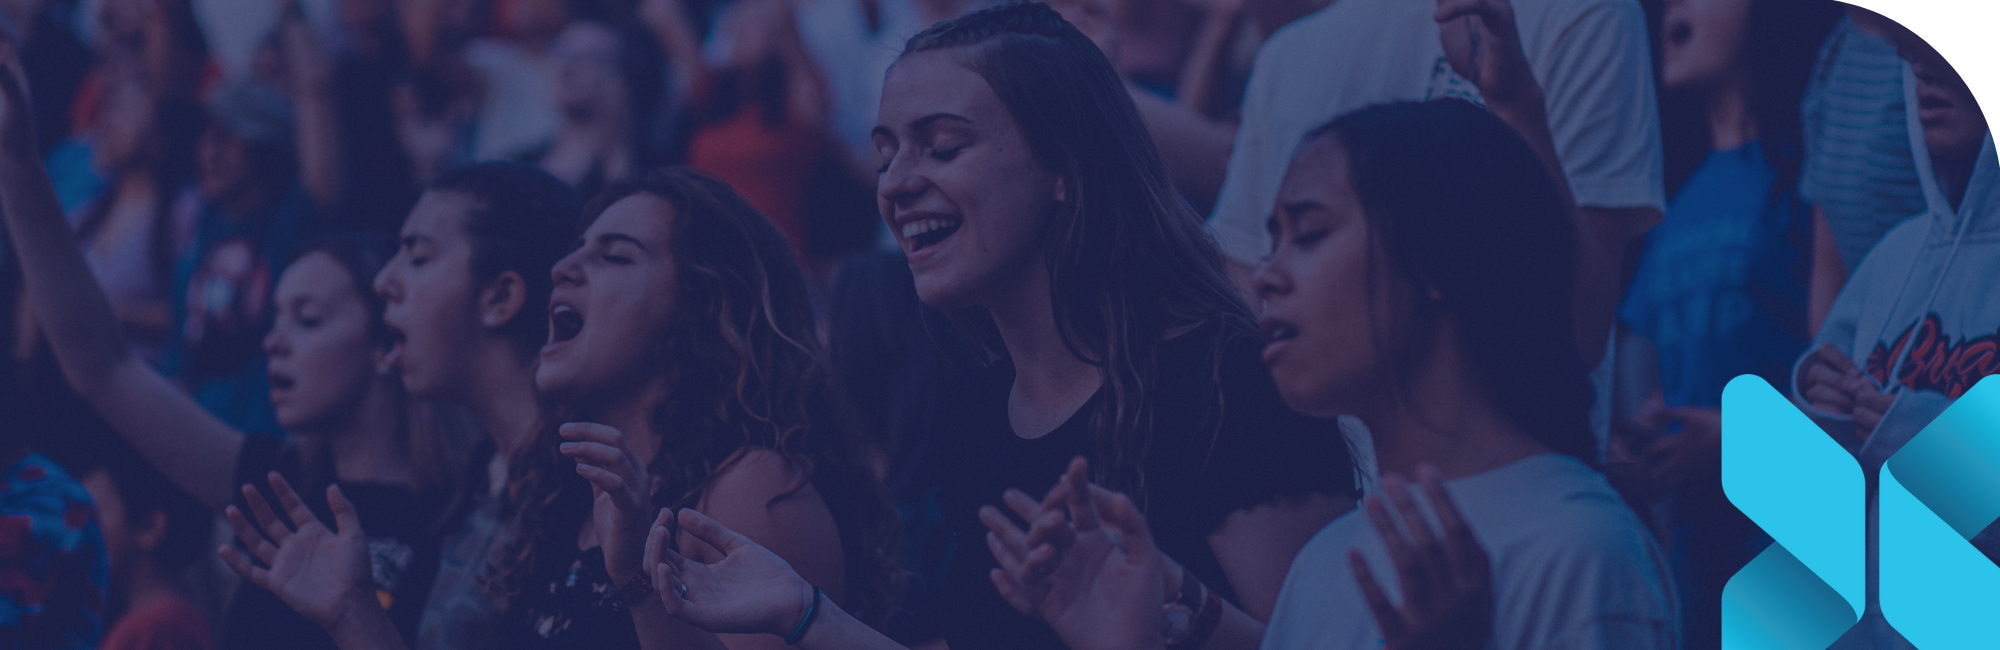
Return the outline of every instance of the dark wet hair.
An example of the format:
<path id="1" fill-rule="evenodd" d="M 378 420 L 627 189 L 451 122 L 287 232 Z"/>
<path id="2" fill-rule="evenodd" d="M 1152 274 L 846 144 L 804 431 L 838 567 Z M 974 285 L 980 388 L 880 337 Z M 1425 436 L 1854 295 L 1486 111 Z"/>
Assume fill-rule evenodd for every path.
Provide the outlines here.
<path id="1" fill-rule="evenodd" d="M 552 287 L 551 268 L 570 251 L 574 239 L 580 202 L 572 188 L 538 167 L 514 162 L 482 162 L 449 170 L 431 184 L 428 191 L 455 192 L 470 196 L 475 203 L 463 223 L 473 247 L 470 265 L 475 281 L 485 283 L 510 270 L 522 277 L 527 291 L 520 311 L 498 330 L 515 341 L 524 355 L 532 354 L 547 342 L 547 308 Z"/>
<path id="2" fill-rule="evenodd" d="M 658 335 L 650 356 L 668 380 L 665 399 L 653 408 L 652 426 L 662 433 L 662 445 L 646 468 L 656 481 L 651 502 L 657 508 L 697 507 L 706 489 L 750 449 L 774 450 L 798 474 L 779 499 L 812 484 L 838 524 L 844 556 L 845 592 L 842 606 L 866 622 L 886 616 L 897 580 L 893 557 L 897 520 L 885 492 L 863 463 L 860 442 L 833 384 L 818 337 L 806 279 L 779 230 L 726 183 L 693 168 L 675 167 L 646 173 L 606 188 L 583 213 L 586 226 L 619 200 L 643 193 L 673 205 L 670 242 L 676 281 L 674 319 Z M 540 579 L 568 567 L 563 553 L 543 553 L 536 549 L 571 547 L 591 508 L 592 490 L 557 447 L 562 441 L 551 423 L 517 464 L 510 498 L 522 508 L 515 530 L 524 531 L 498 566 L 507 591 L 519 592 L 525 579 Z M 565 408 L 555 405 L 558 424 Z"/>
<path id="3" fill-rule="evenodd" d="M 1017 2 L 996 6 L 937 24 L 909 39 L 903 57 L 927 51 L 950 51 L 988 83 L 1018 125 L 1036 161 L 1066 181 L 1070 199 L 1050 216 L 1042 228 L 1041 247 L 1046 253 L 1054 315 L 1066 346 L 1080 359 L 1105 371 L 1105 404 L 1092 421 L 1096 451 L 1092 467 L 1099 480 L 1143 497 L 1152 406 L 1148 387 L 1155 382 L 1156 350 L 1169 331 L 1209 321 L 1235 321 L 1240 326 L 1212 328 L 1216 353 L 1229 332 L 1252 329 L 1252 318 L 1202 221 L 1176 189 L 1117 70 L 1093 42 L 1046 4 Z M 981 309 L 954 315 L 995 347 L 989 318 Z M 1210 397 L 1220 405 L 1220 386 Z"/>
<path id="4" fill-rule="evenodd" d="M 1456 98 L 1375 105 L 1347 113 L 1306 135 L 1300 153 L 1322 138 L 1333 138 L 1347 150 L 1350 179 L 1393 283 L 1413 303 L 1412 319 L 1381 336 L 1385 369 L 1416 368 L 1448 319 L 1467 367 L 1488 402 L 1513 425 L 1552 450 L 1597 465 L 1596 439 L 1588 419 L 1595 398 L 1587 364 L 1574 337 L 1572 292 L 1577 240 L 1561 193 L 1537 155 L 1517 132 L 1485 109 Z M 1408 399 L 1407 376 L 1388 382 L 1399 399 Z"/>

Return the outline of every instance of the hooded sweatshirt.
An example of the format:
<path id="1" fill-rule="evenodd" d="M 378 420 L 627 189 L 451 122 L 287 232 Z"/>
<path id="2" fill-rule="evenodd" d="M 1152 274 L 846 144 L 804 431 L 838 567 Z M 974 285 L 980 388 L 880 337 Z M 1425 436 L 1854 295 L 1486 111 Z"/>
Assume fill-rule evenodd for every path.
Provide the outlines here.
<path id="1" fill-rule="evenodd" d="M 1793 369 L 1792 398 L 1799 408 L 1857 457 L 1869 483 L 1867 611 L 1835 648 L 1907 648 L 1911 645 L 1888 627 L 1881 615 L 1877 597 L 1877 479 L 1883 464 L 1982 377 L 2000 373 L 2000 164 L 1990 130 L 1985 138 L 1959 208 L 1953 210 L 1934 172 L 1916 110 L 1907 115 L 1913 153 L 1928 209 L 1894 227 L 1867 253 L 1838 296 L 1814 342 Z M 1865 443 L 1856 444 L 1852 417 L 1814 408 L 1799 391 L 1809 359 L 1824 345 L 1836 346 L 1882 390 L 1893 394 L 1895 399 Z M 1904 75 L 1907 105 L 1916 106 L 1914 79 L 1906 63 Z M 1991 528 L 1974 539 L 1975 546 L 2000 535 Z"/>

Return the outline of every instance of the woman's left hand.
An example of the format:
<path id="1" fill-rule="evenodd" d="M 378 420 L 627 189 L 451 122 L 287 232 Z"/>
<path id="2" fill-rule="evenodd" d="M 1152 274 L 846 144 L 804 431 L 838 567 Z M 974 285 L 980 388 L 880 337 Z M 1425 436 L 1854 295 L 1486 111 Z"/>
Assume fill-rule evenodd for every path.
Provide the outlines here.
<path id="1" fill-rule="evenodd" d="M 1433 17 L 1439 24 L 1441 41 L 1448 61 L 1454 72 L 1474 83 L 1488 107 L 1511 106 L 1520 101 L 1541 101 L 1541 92 L 1523 51 L 1509 0 L 1438 0 L 1438 8 Z"/>
<path id="2" fill-rule="evenodd" d="M 559 446 L 560 452 L 577 461 L 577 473 L 592 484 L 594 496 L 592 520 L 606 563 L 606 568 L 613 580 L 621 584 L 640 574 L 645 541 L 655 508 L 650 505 L 651 481 L 645 466 L 622 433 L 615 428 L 593 423 L 576 422 L 562 425 L 558 431 L 566 441 Z"/>

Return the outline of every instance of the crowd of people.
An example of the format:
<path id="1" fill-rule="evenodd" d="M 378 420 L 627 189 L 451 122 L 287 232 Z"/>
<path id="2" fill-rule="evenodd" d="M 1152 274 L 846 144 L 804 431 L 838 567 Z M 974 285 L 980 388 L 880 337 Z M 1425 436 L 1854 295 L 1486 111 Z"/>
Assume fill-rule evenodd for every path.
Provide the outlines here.
<path id="1" fill-rule="evenodd" d="M 1228 650 L 1720 649 L 1728 580 L 1759 555 L 1785 552 L 1722 495 L 1723 386 L 1747 374 L 1786 394 L 1874 478 L 1885 460 L 1983 377 L 2000 373 L 2000 160 L 1980 106 L 1937 51 L 1885 17 L 1824 0 L 296 0 L 19 0 L 0 14 L 0 547 L 0 649 L 1009 648 Z M 1865 606 L 1836 649 L 1912 648 L 1881 614 L 1871 570 Z M 1969 540 L 2000 563 L 2000 525 Z"/>

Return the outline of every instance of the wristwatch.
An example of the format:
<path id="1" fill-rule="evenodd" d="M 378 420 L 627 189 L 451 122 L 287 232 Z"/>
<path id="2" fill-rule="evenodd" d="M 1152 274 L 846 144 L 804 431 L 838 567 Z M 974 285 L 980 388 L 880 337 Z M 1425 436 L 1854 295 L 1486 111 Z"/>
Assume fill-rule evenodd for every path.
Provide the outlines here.
<path id="1" fill-rule="evenodd" d="M 1183 567 L 1180 593 L 1176 599 L 1164 605 L 1164 619 L 1163 636 L 1168 647 L 1177 650 L 1191 650 L 1201 647 L 1214 632 L 1220 621 L 1223 605 L 1219 596 Z"/>

